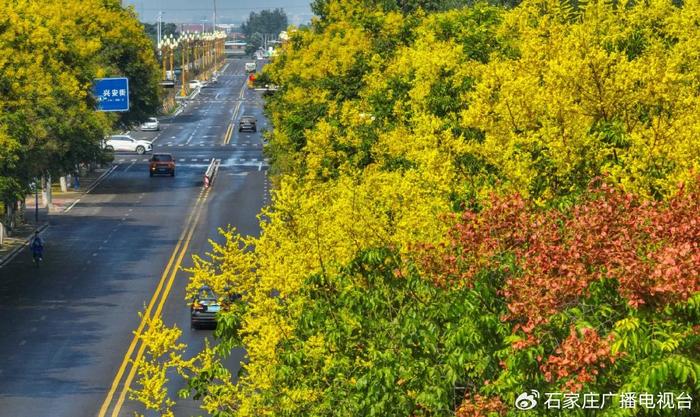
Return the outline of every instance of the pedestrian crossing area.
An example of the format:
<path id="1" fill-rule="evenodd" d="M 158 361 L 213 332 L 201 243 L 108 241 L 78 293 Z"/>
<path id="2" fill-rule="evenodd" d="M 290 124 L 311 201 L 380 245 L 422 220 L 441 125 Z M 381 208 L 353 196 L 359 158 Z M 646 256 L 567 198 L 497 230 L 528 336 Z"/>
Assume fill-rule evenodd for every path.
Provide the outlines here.
<path id="1" fill-rule="evenodd" d="M 219 144 L 215 144 L 200 142 L 201 143 L 179 144 L 170 143 L 162 144 L 156 144 L 152 146 L 155 148 L 189 148 L 208 147 L 229 148 L 252 147 L 256 147 L 258 148 L 264 146 L 260 143 L 245 142 L 239 143 Z"/>
<path id="2" fill-rule="evenodd" d="M 250 103 L 262 103 L 263 101 L 258 98 L 247 98 L 243 99 L 239 98 L 224 98 L 220 99 L 208 98 L 201 98 L 200 97 L 189 100 L 189 103 L 198 104 L 221 103 L 235 103 L 239 102 Z"/>
<path id="3" fill-rule="evenodd" d="M 261 163 L 267 164 L 268 160 L 265 158 L 241 158 L 233 157 L 226 159 L 231 162 L 246 163 Z M 118 163 L 139 162 L 149 162 L 150 158 L 133 158 L 126 157 L 122 158 L 115 158 L 114 162 Z M 194 162 L 209 163 L 213 158 L 174 158 L 178 162 Z"/>

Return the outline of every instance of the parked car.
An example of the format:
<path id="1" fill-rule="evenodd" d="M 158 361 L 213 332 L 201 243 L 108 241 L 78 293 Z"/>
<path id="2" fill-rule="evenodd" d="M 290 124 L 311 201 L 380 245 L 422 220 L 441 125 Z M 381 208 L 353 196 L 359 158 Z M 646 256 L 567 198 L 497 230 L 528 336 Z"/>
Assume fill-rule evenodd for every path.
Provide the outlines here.
<path id="1" fill-rule="evenodd" d="M 106 138 L 104 144 L 104 149 L 109 151 L 128 152 L 135 152 L 140 155 L 152 151 L 152 142 L 144 140 L 137 140 L 128 135 L 113 135 Z"/>
<path id="2" fill-rule="evenodd" d="M 239 124 L 239 132 L 248 131 L 256 132 L 257 130 L 256 125 L 257 121 L 255 117 L 253 116 L 247 116 L 245 115 L 241 117 Z"/>
<path id="3" fill-rule="evenodd" d="M 140 129 L 143 130 L 153 130 L 158 131 L 160 130 L 159 121 L 154 117 L 149 117 L 148 120 L 141 124 Z"/>
<path id="4" fill-rule="evenodd" d="M 149 162 L 149 171 L 151 178 L 155 175 L 162 174 L 166 174 L 175 177 L 175 163 L 174 159 L 172 155 L 167 153 L 157 153 L 153 154 Z"/>

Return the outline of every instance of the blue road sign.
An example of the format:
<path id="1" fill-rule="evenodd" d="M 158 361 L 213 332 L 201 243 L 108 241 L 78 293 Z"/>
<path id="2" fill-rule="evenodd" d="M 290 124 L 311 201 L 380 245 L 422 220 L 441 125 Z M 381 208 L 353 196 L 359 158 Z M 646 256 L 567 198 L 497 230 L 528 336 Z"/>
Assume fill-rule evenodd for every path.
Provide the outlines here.
<path id="1" fill-rule="evenodd" d="M 93 93 L 97 100 L 97 111 L 125 112 L 129 110 L 129 97 L 128 78 L 103 78 L 94 80 Z"/>

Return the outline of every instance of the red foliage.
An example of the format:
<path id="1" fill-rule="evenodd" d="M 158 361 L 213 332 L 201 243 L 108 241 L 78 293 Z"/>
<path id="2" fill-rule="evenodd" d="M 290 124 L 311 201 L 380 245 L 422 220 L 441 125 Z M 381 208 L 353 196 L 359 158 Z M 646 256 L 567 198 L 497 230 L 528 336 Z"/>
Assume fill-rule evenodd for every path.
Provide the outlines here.
<path id="1" fill-rule="evenodd" d="M 607 364 L 614 363 L 616 358 L 610 355 L 609 341 L 600 337 L 595 330 L 588 328 L 583 329 L 581 337 L 577 336 L 576 330 L 572 325 L 569 335 L 548 359 L 540 368 L 548 382 L 555 380 L 566 380 L 564 386 L 571 392 L 579 392 L 585 383 L 593 382 L 598 372 L 598 368 L 605 368 Z"/>
<path id="2" fill-rule="evenodd" d="M 507 280 L 501 292 L 507 303 L 509 313 L 504 319 L 515 321 L 514 331 L 523 330 L 529 338 L 516 347 L 520 348 L 536 343 L 531 334 L 536 327 L 547 322 L 550 316 L 578 302 L 583 297 L 592 282 L 605 278 L 617 280 L 620 294 L 633 307 L 648 305 L 652 308 L 684 300 L 700 290 L 700 195 L 697 181 L 692 189 L 684 190 L 667 202 L 643 202 L 636 197 L 604 184 L 591 189 L 593 198 L 576 206 L 568 213 L 539 209 L 517 195 L 506 197 L 493 197 L 488 208 L 479 213 L 465 211 L 450 233 L 448 243 L 440 248 L 426 246 L 422 248 L 422 267 L 438 285 L 470 285 L 479 271 L 486 269 L 506 271 Z M 515 257 L 515 265 L 508 264 L 502 256 L 509 253 Z"/>
<path id="3" fill-rule="evenodd" d="M 485 397 L 477 394 L 470 398 L 465 398 L 464 402 L 459 407 L 456 413 L 456 417 L 486 417 L 491 413 L 498 413 L 498 415 L 505 415 L 508 410 L 499 397 Z"/>

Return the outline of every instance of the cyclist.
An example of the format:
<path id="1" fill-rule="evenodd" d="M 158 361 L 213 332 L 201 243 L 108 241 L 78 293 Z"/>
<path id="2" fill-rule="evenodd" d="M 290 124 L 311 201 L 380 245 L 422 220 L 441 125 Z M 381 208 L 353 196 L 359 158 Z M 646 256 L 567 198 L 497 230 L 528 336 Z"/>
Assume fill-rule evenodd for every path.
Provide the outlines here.
<path id="1" fill-rule="evenodd" d="M 44 243 L 39 235 L 39 231 L 37 230 L 34 235 L 32 239 L 30 244 L 30 248 L 32 252 L 33 258 L 35 262 L 43 261 L 43 249 Z"/>

